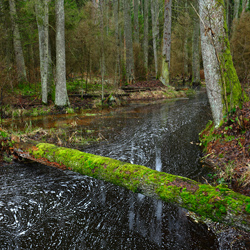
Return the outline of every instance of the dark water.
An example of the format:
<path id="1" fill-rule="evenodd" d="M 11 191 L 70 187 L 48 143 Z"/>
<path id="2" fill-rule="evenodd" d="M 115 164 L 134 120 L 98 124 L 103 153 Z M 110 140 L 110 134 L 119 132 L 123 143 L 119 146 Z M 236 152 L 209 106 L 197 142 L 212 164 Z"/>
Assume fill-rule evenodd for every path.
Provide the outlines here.
<path id="1" fill-rule="evenodd" d="M 126 190 L 116 186 L 68 171 L 63 171 L 37 164 L 27 162 L 0 166 L 0 249 L 143 249 L 147 250 L 168 249 L 220 249 L 218 238 L 204 225 L 195 223 L 186 216 L 186 211 L 182 209 Z M 197 97 L 191 100 L 180 100 L 168 103 L 142 106 L 132 106 L 123 112 L 93 119 L 87 124 L 87 129 L 97 130 L 106 140 L 98 145 L 81 148 L 85 151 L 110 157 L 129 162 L 144 165 L 157 170 L 188 177 L 201 181 L 207 170 L 199 164 L 200 148 L 191 142 L 198 142 L 198 134 L 204 127 L 210 117 L 207 100 L 203 92 Z"/>

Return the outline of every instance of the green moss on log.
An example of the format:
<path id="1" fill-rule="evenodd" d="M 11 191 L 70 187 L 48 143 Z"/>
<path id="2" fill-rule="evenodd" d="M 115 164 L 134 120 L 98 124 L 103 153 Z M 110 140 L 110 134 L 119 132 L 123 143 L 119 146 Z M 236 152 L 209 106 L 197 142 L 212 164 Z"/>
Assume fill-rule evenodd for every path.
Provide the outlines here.
<path id="1" fill-rule="evenodd" d="M 166 202 L 177 204 L 182 207 L 218 222 L 223 222 L 240 228 L 245 230 L 250 231 L 250 197 L 245 196 L 234 192 L 226 187 L 221 185 L 215 187 L 197 182 L 187 178 L 156 171 L 144 166 L 130 164 L 109 158 L 82 152 L 77 150 L 60 147 L 50 144 L 43 144 L 37 144 L 36 148 L 30 147 L 29 153 L 34 157 L 39 158 L 45 158 L 52 162 L 61 163 L 71 170 L 79 173 L 110 182 L 116 185 L 124 187 L 134 192 L 139 192 L 143 194 L 154 198 L 161 199 Z"/>

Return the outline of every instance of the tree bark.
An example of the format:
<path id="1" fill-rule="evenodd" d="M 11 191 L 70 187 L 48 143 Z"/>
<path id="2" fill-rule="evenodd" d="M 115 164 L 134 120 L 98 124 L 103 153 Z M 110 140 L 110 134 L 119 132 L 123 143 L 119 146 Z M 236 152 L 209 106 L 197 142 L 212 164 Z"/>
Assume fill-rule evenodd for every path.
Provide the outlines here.
<path id="1" fill-rule="evenodd" d="M 159 34 L 158 33 L 158 26 L 157 28 L 158 20 L 158 12 L 157 8 L 158 0 L 157 1 L 153 0 L 151 0 L 151 10 L 152 22 L 152 26 L 153 44 L 154 57 L 155 67 L 155 73 L 156 79 L 158 76 L 158 56 L 157 43 L 157 39 Z"/>
<path id="2" fill-rule="evenodd" d="M 234 0 L 234 15 L 233 13 L 234 19 L 238 19 L 239 14 L 240 0 Z"/>
<path id="3" fill-rule="evenodd" d="M 232 109 L 237 106 L 242 106 L 243 101 L 247 99 L 242 89 L 233 64 L 227 33 L 227 27 L 226 22 L 224 19 L 224 2 L 216 0 L 200 0 L 201 34 L 202 53 L 205 76 L 207 91 L 212 112 L 214 122 L 216 126 L 219 126 L 224 114 L 228 113 Z"/>
<path id="4" fill-rule="evenodd" d="M 131 84 L 134 80 L 135 79 L 134 74 L 134 59 L 133 48 L 132 33 L 131 20 L 130 1 L 124 0 L 124 28 L 125 42 L 126 62 L 126 78 L 128 83 Z"/>
<path id="5" fill-rule="evenodd" d="M 164 11 L 164 24 L 163 43 L 162 60 L 162 64 L 161 81 L 162 81 L 164 85 L 169 85 L 170 81 L 170 62 L 171 42 L 171 34 L 172 14 L 172 0 L 165 0 Z"/>
<path id="6" fill-rule="evenodd" d="M 104 99 L 104 83 L 105 67 L 105 63 L 104 46 L 104 5 L 104 0 L 100 0 L 99 2 L 100 14 L 100 23 L 101 41 L 101 60 L 101 76 L 102 94 L 102 102 Z"/>
<path id="7" fill-rule="evenodd" d="M 49 13 L 49 7 L 48 9 L 49 0 L 39 1 L 41 0 L 37 1 L 36 1 L 35 5 L 36 15 L 39 37 L 39 43 L 40 65 L 41 82 L 42 94 L 42 102 L 45 104 L 49 103 L 48 102 L 48 90 L 49 70 L 49 63 L 50 59 L 49 54 L 49 17 L 48 19 Z"/>
<path id="8" fill-rule="evenodd" d="M 27 81 L 27 78 L 25 65 L 23 51 L 21 43 L 21 39 L 18 25 L 16 21 L 17 15 L 16 9 L 15 0 L 9 0 L 10 14 L 12 27 L 13 33 L 13 44 L 14 48 L 16 65 L 18 77 L 18 82 Z"/>
<path id="9" fill-rule="evenodd" d="M 143 45 L 144 51 L 144 66 L 146 74 L 147 77 L 148 74 L 148 28 L 149 30 L 148 25 L 148 1 L 150 0 L 144 0 L 144 47 Z"/>
<path id="10" fill-rule="evenodd" d="M 213 220 L 231 225 L 250 232 L 250 197 L 245 196 L 234 192 L 227 188 L 221 185 L 215 187 L 197 182 L 187 178 L 153 170 L 144 166 L 135 165 L 104 157 L 82 152 L 74 149 L 70 149 L 44 143 L 36 145 L 27 145 L 23 144 L 15 145 L 15 151 L 21 157 L 37 161 L 48 165 L 71 170 L 81 174 L 90 176 L 97 179 L 103 180 L 128 189 L 134 192 L 141 193 L 147 196 L 167 202 L 175 204 Z"/>
<path id="11" fill-rule="evenodd" d="M 188 32 L 185 32 L 184 37 L 184 45 L 183 52 L 184 56 L 183 54 L 184 62 L 184 77 L 187 77 L 189 72 L 188 71 L 188 58 L 189 60 L 188 53 Z M 187 4 L 187 0 L 185 0 L 185 9 L 184 13 L 185 17 L 188 17 L 188 11 Z M 188 30 L 188 26 L 186 25 L 185 24 L 185 29 Z"/>
<path id="12" fill-rule="evenodd" d="M 199 53 L 200 45 L 200 27 L 199 18 L 197 14 L 198 13 L 199 13 L 199 6 L 197 1 L 195 0 L 194 3 L 194 7 L 197 12 L 197 13 L 194 13 L 193 22 L 193 26 L 192 45 L 192 82 L 193 86 L 201 85 L 200 84 L 200 51 Z"/>
<path id="13" fill-rule="evenodd" d="M 242 3 L 242 14 L 246 12 L 246 11 L 249 7 L 249 0 L 243 0 Z"/>
<path id="14" fill-rule="evenodd" d="M 139 20 L 138 16 L 139 12 L 139 0 L 134 0 L 134 40 L 136 44 L 139 44 Z"/>
<path id="15" fill-rule="evenodd" d="M 55 105 L 61 107 L 69 105 L 69 101 L 67 93 L 66 80 L 66 68 L 65 47 L 65 26 L 64 5 L 64 0 L 56 0 L 55 4 L 56 16 L 56 86 L 55 101 Z"/>
<path id="16" fill-rule="evenodd" d="M 120 78 L 120 44 L 119 33 L 120 29 L 119 24 L 119 18 L 120 4 L 120 0 L 115 0 L 113 1 L 114 9 L 114 13 L 115 27 L 115 31 L 116 49 L 116 55 L 115 72 L 115 83 L 117 87 L 119 86 Z M 118 77 L 118 81 L 117 79 Z"/>

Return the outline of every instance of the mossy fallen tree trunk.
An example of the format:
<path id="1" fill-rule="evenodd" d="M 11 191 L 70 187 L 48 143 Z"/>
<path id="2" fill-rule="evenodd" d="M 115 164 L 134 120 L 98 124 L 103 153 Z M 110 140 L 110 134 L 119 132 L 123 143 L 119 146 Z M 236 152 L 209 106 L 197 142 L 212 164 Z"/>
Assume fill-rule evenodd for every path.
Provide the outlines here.
<path id="1" fill-rule="evenodd" d="M 35 146 L 29 145 L 16 145 L 15 151 L 21 156 L 25 158 L 31 159 L 45 163 L 53 163 L 59 165 L 59 167 L 66 168 L 79 173 L 109 182 L 114 184 L 145 195 L 151 197 L 175 204 L 213 220 L 231 225 L 250 232 L 250 197 L 245 196 L 234 192 L 226 187 L 221 186 L 213 187 L 209 185 L 199 183 L 190 179 L 161 172 L 143 166 L 130 164 L 109 158 L 82 152 L 77 150 L 60 147 L 50 144 L 41 143 Z"/>

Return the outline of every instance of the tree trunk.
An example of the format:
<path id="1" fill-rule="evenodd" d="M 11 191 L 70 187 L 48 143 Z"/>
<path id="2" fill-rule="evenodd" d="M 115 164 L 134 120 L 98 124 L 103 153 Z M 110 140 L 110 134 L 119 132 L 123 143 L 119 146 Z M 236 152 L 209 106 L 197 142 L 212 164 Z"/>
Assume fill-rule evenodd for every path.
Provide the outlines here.
<path id="1" fill-rule="evenodd" d="M 134 75 L 134 61 L 133 48 L 132 33 L 131 20 L 130 1 L 124 0 L 124 28 L 125 42 L 126 62 L 126 75 L 127 81 L 130 85 L 134 80 L 135 78 Z"/>
<path id="2" fill-rule="evenodd" d="M 184 67 L 184 77 L 187 77 L 189 72 L 188 71 L 188 58 L 189 60 L 188 53 L 188 32 L 185 32 L 184 37 L 184 46 L 183 51 L 184 65 L 183 69 Z M 188 11 L 187 4 L 187 0 L 185 0 L 185 5 L 184 16 L 187 17 L 188 17 Z M 188 26 L 186 25 L 185 24 L 185 29 L 188 30 Z"/>
<path id="3" fill-rule="evenodd" d="M 160 33 L 159 28 L 160 27 L 159 22 L 160 11 L 159 0 L 155 0 L 154 2 L 155 6 L 155 11 L 156 27 L 156 32 L 157 36 L 156 38 L 157 44 L 157 48 L 159 48 L 160 37 Z"/>
<path id="4" fill-rule="evenodd" d="M 244 230 L 250 231 L 250 197 L 245 196 L 234 192 L 227 188 L 221 185 L 215 187 L 208 185 L 199 183 L 190 179 L 161 172 L 142 166 L 123 162 L 105 157 L 89 154 L 73 149 L 63 148 L 50 144 L 26 145 L 22 143 L 21 145 L 15 145 L 15 152 L 21 157 L 37 161 L 51 166 L 55 166 L 64 169 L 69 169 L 78 173 L 109 182 L 119 186 L 124 187 L 134 192 L 141 193 L 145 195 L 156 199 L 160 199 L 166 202 L 172 203 L 218 222 L 226 223 Z"/>
<path id="5" fill-rule="evenodd" d="M 171 42 L 171 34 L 172 14 L 172 0 L 165 0 L 164 13 L 164 24 L 163 43 L 162 60 L 162 64 L 161 81 L 162 81 L 164 85 L 169 85 L 170 81 L 170 62 Z"/>
<path id="6" fill-rule="evenodd" d="M 10 14 L 12 27 L 13 33 L 13 44 L 14 48 L 16 65 L 18 77 L 18 82 L 27 81 L 27 78 L 25 64 L 24 60 L 23 51 L 21 43 L 21 39 L 18 25 L 16 21 L 17 15 L 16 9 L 15 0 L 9 0 Z"/>
<path id="7" fill-rule="evenodd" d="M 242 3 L 242 14 L 246 12 L 246 11 L 249 7 L 249 0 L 243 0 Z"/>
<path id="8" fill-rule="evenodd" d="M 55 105 L 61 107 L 69 105 L 68 94 L 67 96 L 66 79 L 66 64 L 65 59 L 66 61 L 65 54 L 65 27 L 64 6 L 64 0 L 56 0 L 55 4 L 56 16 L 56 86 L 55 101 Z"/>
<path id="9" fill-rule="evenodd" d="M 104 46 L 104 5 L 104 0 L 100 0 L 99 4 L 100 10 L 100 23 L 101 41 L 101 76 L 102 94 L 102 102 L 104 99 L 104 83 L 105 67 L 105 63 Z"/>
<path id="10" fill-rule="evenodd" d="M 157 46 L 157 39 L 159 34 L 157 33 L 158 31 L 157 25 L 158 23 L 158 17 L 157 8 L 156 6 L 158 2 L 158 0 L 156 2 L 155 0 L 151 0 L 151 8 L 152 22 L 152 26 L 153 44 L 154 57 L 155 65 L 155 73 L 156 79 L 158 76 L 158 56 L 157 51 L 158 53 Z"/>
<path id="11" fill-rule="evenodd" d="M 238 19 L 239 14 L 240 0 L 234 0 L 234 14 L 233 15 L 234 19 Z"/>
<path id="12" fill-rule="evenodd" d="M 234 67 L 230 50 L 230 46 L 226 32 L 227 28 L 224 18 L 224 2 L 216 0 L 200 0 L 201 31 L 201 37 L 203 61 L 207 91 L 215 125 L 218 126 L 222 119 L 224 114 L 228 113 L 232 109 L 237 106 L 241 106 L 246 97 L 242 89 Z M 212 19 L 209 13 L 212 13 Z"/>
<path id="13" fill-rule="evenodd" d="M 233 17 L 233 8 L 232 4 L 233 6 L 232 1 L 234 0 L 225 0 L 226 6 L 226 16 L 227 20 L 228 34 L 229 38 L 231 34 L 231 30 L 233 19 L 232 21 Z"/>
<path id="14" fill-rule="evenodd" d="M 134 40 L 136 44 L 139 44 L 139 20 L 138 16 L 139 12 L 139 0 L 134 0 Z"/>
<path id="15" fill-rule="evenodd" d="M 148 73 L 148 7 L 149 9 L 148 5 L 148 1 L 150 0 L 144 0 L 144 66 L 146 74 L 147 77 Z"/>
<path id="16" fill-rule="evenodd" d="M 36 0 L 35 6 L 37 23 L 39 36 L 39 42 L 40 64 L 41 81 L 42 95 L 42 102 L 45 104 L 49 103 L 48 102 L 48 91 L 49 69 L 49 59 L 50 61 L 49 54 L 49 21 L 48 14 L 49 10 L 48 6 L 49 2 L 48 0 L 40 1 L 41 0 L 37 1 Z"/>
<path id="17" fill-rule="evenodd" d="M 117 87 L 119 86 L 120 78 L 120 47 L 119 30 L 119 18 L 120 4 L 120 0 L 114 0 L 113 2 L 114 8 L 114 12 L 115 28 L 115 32 L 116 50 L 116 54 L 115 71 L 115 83 Z M 118 77 L 118 81 L 117 79 Z"/>
<path id="18" fill-rule="evenodd" d="M 200 45 L 200 36 L 199 38 L 200 33 L 200 29 L 199 18 L 197 14 L 198 13 L 199 13 L 199 6 L 197 1 L 195 0 L 194 3 L 194 7 L 197 12 L 197 13 L 194 13 L 193 22 L 193 27 L 192 46 L 192 82 L 193 86 L 201 85 L 200 84 L 200 55 L 199 51 Z"/>

